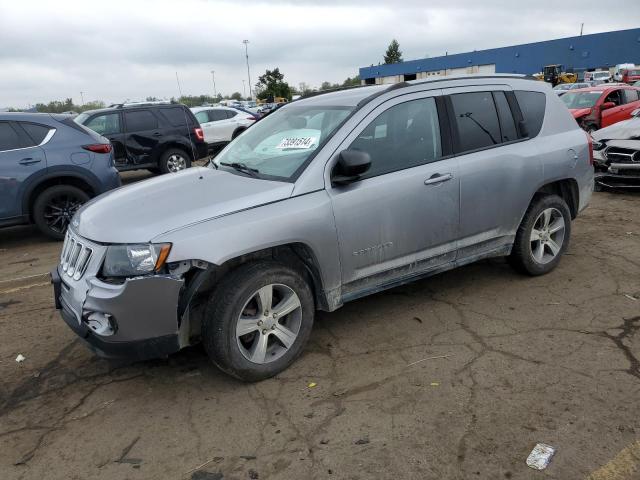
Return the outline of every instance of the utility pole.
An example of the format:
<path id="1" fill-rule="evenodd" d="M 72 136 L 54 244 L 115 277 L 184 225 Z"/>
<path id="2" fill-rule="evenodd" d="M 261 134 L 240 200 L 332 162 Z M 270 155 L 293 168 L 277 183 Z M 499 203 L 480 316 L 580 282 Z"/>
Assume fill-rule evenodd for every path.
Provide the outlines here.
<path id="1" fill-rule="evenodd" d="M 583 35 L 583 31 L 584 23 L 581 23 L 580 34 L 581 37 Z"/>
<path id="2" fill-rule="evenodd" d="M 248 55 L 248 46 L 249 40 L 245 39 L 243 42 L 245 46 L 245 50 L 247 69 L 249 88 L 249 98 L 252 99 L 251 79 L 250 74 Z"/>
<path id="3" fill-rule="evenodd" d="M 216 88 L 215 83 L 215 71 L 213 70 L 211 71 L 212 77 L 213 87 L 214 99 L 217 98 Z"/>
<path id="4" fill-rule="evenodd" d="M 243 86 L 243 97 L 247 98 L 246 97 L 246 84 L 244 79 L 242 80 Z"/>
<path id="5" fill-rule="evenodd" d="M 80 91 L 81 97 L 81 105 L 84 105 L 84 100 L 83 93 L 84 92 Z"/>

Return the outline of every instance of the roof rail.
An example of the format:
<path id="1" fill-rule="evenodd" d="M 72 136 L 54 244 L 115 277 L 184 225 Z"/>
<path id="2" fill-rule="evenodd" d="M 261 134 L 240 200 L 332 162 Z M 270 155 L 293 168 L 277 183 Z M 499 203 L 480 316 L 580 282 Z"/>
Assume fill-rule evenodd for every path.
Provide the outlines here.
<path id="1" fill-rule="evenodd" d="M 163 105 L 167 105 L 172 103 L 169 101 L 145 101 L 141 102 L 132 102 L 118 103 L 109 105 L 109 108 L 120 108 L 135 107 L 142 106 Z"/>

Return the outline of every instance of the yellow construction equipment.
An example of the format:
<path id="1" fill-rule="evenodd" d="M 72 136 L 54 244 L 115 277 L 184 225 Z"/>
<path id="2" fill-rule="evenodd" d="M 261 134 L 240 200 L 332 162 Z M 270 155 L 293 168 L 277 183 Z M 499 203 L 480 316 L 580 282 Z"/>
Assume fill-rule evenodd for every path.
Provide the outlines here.
<path id="1" fill-rule="evenodd" d="M 575 83 L 577 80 L 577 76 L 575 73 L 565 72 L 562 71 L 562 65 L 558 64 L 554 64 L 552 65 L 548 65 L 543 67 L 543 76 L 542 80 L 546 82 L 550 83 L 554 86 L 565 83 Z"/>

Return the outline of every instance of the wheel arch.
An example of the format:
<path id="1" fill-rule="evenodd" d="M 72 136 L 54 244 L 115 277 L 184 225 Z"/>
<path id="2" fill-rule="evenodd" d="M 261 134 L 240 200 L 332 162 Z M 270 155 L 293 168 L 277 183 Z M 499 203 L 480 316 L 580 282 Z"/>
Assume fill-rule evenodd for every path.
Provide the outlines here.
<path id="1" fill-rule="evenodd" d="M 164 143 L 160 147 L 155 160 L 159 162 L 162 157 L 168 150 L 173 149 L 178 149 L 184 151 L 192 162 L 194 161 L 194 151 L 191 145 L 187 144 L 189 143 L 184 140 L 180 139 L 171 139 Z"/>
<path id="2" fill-rule="evenodd" d="M 33 207 L 38 196 L 48 188 L 58 185 L 68 185 L 76 187 L 87 193 L 90 197 L 94 197 L 98 192 L 88 179 L 82 176 L 71 173 L 62 173 L 57 175 L 44 177 L 37 183 L 31 186 L 24 198 L 23 203 L 23 212 L 27 213 L 29 217 L 29 221 L 33 222 Z"/>
<path id="3" fill-rule="evenodd" d="M 578 213 L 579 205 L 579 187 L 577 181 L 572 178 L 566 178 L 547 183 L 543 185 L 537 190 L 529 203 L 530 204 L 537 195 L 554 194 L 562 198 L 568 205 L 571 215 L 572 220 L 575 219 Z"/>
<path id="4" fill-rule="evenodd" d="M 233 132 L 231 137 L 232 141 L 234 139 L 247 129 L 249 127 L 239 126 Z"/>

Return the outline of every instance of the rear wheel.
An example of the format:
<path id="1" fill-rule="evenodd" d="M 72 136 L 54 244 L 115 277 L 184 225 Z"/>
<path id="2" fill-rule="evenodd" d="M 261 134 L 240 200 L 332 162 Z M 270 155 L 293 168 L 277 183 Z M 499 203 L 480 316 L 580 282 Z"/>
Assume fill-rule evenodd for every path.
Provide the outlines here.
<path id="1" fill-rule="evenodd" d="M 88 194 L 79 188 L 69 185 L 57 185 L 48 188 L 38 195 L 34 203 L 33 212 L 33 218 L 35 223 L 42 233 L 54 239 L 59 240 L 63 239 L 68 225 L 76 211 L 90 198 Z"/>
<path id="2" fill-rule="evenodd" d="M 180 149 L 168 149 L 162 156 L 160 160 L 159 166 L 162 173 L 174 173 L 191 167 L 191 160 L 187 153 Z"/>
<path id="3" fill-rule="evenodd" d="M 237 378 L 247 381 L 257 381 L 274 376 L 290 366 L 301 353 L 311 333 L 314 316 L 314 303 L 310 287 L 304 277 L 295 270 L 270 260 L 244 265 L 227 275 L 212 296 L 208 304 L 202 328 L 202 338 L 206 351 L 214 363 L 224 371 Z"/>
<path id="4" fill-rule="evenodd" d="M 535 196 L 525 215 L 517 232 L 512 252 L 509 258 L 511 265 L 519 271 L 534 276 L 548 273 L 556 267 L 569 244 L 571 229 L 571 214 L 565 201 L 557 195 Z"/>
<path id="5" fill-rule="evenodd" d="M 232 135 L 232 139 L 234 139 L 247 129 L 243 128 L 239 128 L 234 131 Z"/>

